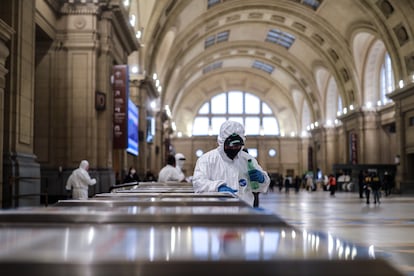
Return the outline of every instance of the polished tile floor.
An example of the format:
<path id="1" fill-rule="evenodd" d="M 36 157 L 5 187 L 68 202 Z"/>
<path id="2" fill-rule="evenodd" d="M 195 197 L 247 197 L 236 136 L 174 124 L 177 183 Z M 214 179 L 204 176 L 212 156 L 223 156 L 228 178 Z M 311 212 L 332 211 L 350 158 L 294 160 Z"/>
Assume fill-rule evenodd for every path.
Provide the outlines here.
<path id="1" fill-rule="evenodd" d="M 331 197 L 327 191 L 308 192 L 303 190 L 296 194 L 293 190 L 288 193 L 276 191 L 260 195 L 260 207 L 275 213 L 284 219 L 293 226 L 301 230 L 324 232 L 343 239 L 348 240 L 360 245 L 369 246 L 373 245 L 376 253 L 376 257 L 384 258 L 395 267 L 406 275 L 414 275 L 414 195 L 393 195 L 381 198 L 381 204 L 372 204 L 367 205 L 365 199 L 360 199 L 358 193 L 344 192 L 337 192 L 335 197 Z"/>

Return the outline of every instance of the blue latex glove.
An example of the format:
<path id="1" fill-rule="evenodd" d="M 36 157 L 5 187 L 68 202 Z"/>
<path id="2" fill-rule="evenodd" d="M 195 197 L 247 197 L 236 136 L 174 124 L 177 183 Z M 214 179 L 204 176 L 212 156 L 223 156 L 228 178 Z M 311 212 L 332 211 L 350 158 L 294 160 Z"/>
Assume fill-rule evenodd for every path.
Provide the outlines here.
<path id="1" fill-rule="evenodd" d="M 236 190 L 235 190 L 229 187 L 225 184 L 224 184 L 220 186 L 219 185 L 218 191 L 221 192 L 226 192 L 235 193 L 238 191 Z"/>
<path id="2" fill-rule="evenodd" d="M 263 173 L 260 171 L 256 169 L 252 170 L 250 170 L 248 171 L 250 179 L 250 181 L 256 181 L 260 183 L 263 183 L 265 179 Z"/>

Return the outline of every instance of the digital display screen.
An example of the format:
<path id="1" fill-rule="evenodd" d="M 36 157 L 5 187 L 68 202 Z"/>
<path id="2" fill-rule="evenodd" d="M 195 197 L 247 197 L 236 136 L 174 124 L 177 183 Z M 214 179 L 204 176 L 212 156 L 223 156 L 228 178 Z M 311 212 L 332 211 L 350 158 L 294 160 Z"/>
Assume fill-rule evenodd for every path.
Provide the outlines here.
<path id="1" fill-rule="evenodd" d="M 139 150 L 138 146 L 139 142 L 138 135 L 138 127 L 139 117 L 138 108 L 131 99 L 128 99 L 128 131 L 127 152 L 136 156 L 138 155 Z"/>

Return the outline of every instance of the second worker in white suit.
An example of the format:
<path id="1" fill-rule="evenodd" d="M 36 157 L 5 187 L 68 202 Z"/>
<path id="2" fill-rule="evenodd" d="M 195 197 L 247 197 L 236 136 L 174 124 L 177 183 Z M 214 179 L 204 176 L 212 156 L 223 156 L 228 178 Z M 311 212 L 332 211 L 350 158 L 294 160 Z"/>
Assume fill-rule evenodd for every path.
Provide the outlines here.
<path id="1" fill-rule="evenodd" d="M 67 181 L 66 188 L 68 190 L 72 190 L 72 199 L 88 199 L 88 192 L 89 186 L 96 185 L 96 179 L 90 177 L 88 172 L 89 168 L 89 164 L 87 160 L 82 160 L 79 166 L 79 168 L 75 169 L 69 177 Z"/>
<path id="2" fill-rule="evenodd" d="M 266 192 L 270 183 L 270 179 L 267 173 L 261 167 L 256 160 L 250 155 L 242 150 L 245 141 L 244 128 L 240 123 L 233 121 L 226 121 L 221 125 L 220 132 L 217 139 L 218 147 L 204 154 L 197 160 L 193 177 L 193 184 L 195 192 L 220 192 L 225 191 L 234 193 L 249 204 L 253 205 L 254 198 L 250 184 L 249 186 L 250 181 L 257 181 L 260 187 L 253 192 Z M 248 170 L 248 159 L 252 159 L 255 170 Z"/>

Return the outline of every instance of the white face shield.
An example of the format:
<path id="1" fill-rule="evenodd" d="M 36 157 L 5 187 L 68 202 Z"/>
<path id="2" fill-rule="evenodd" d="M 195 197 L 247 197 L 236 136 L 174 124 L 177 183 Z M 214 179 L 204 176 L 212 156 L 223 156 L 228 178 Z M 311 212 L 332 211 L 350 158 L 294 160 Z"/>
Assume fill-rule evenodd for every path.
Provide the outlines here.
<path id="1" fill-rule="evenodd" d="M 183 167 L 184 163 L 186 159 L 185 157 L 182 153 L 178 153 L 175 155 L 176 163 L 176 167 L 179 167 L 181 170 Z"/>
<path id="2" fill-rule="evenodd" d="M 179 160 L 176 162 L 176 166 L 180 168 L 181 170 L 183 168 L 185 161 L 186 160 Z"/>

